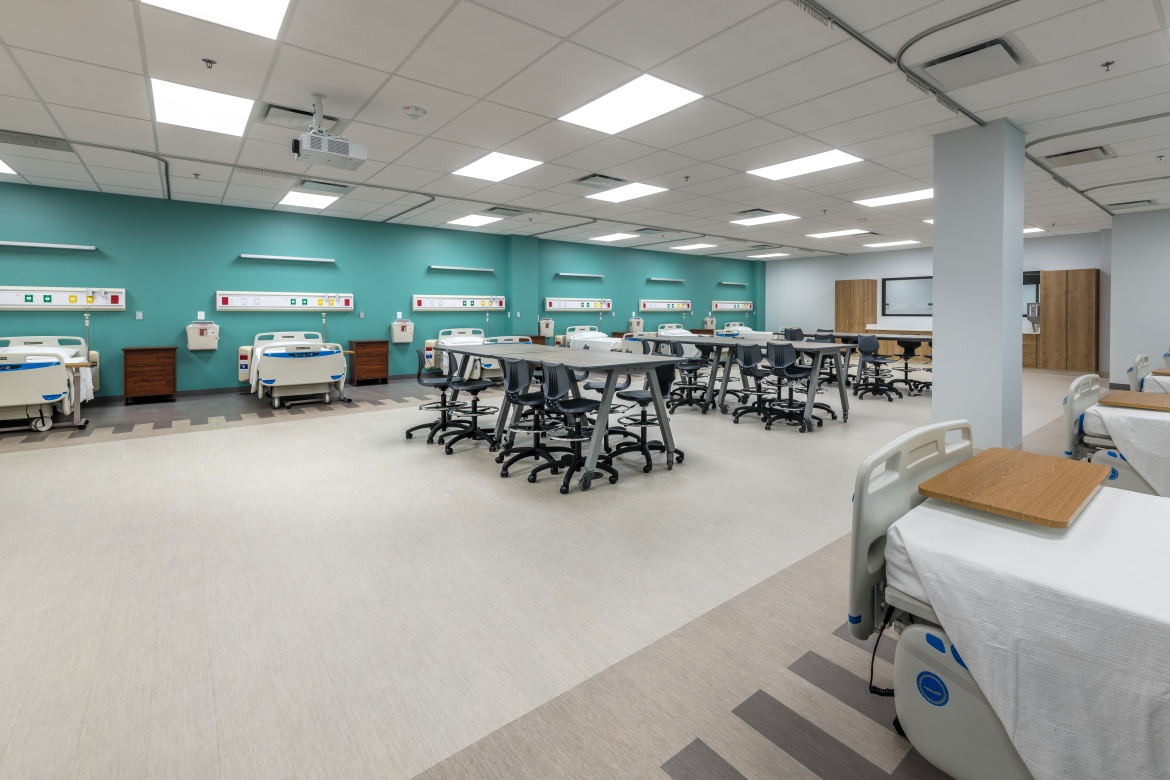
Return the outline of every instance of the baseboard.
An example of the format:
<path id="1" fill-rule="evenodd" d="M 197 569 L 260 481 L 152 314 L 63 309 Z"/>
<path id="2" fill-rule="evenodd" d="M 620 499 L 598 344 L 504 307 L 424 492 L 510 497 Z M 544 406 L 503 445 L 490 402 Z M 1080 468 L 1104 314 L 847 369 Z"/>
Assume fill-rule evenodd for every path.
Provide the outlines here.
<path id="1" fill-rule="evenodd" d="M 1130 388 L 1129 383 L 1109 383 L 1108 386 L 1109 389 L 1118 390 L 1129 390 Z"/>

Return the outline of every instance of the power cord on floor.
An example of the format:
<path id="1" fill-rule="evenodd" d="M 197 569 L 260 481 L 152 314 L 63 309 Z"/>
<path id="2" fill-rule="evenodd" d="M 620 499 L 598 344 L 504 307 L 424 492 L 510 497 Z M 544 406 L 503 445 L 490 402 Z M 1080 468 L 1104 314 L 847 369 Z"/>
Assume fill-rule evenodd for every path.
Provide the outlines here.
<path id="1" fill-rule="evenodd" d="M 869 684 L 869 691 L 871 694 L 883 697 L 894 697 L 894 688 L 878 688 L 873 684 L 874 670 L 874 665 L 878 646 L 893 614 L 894 608 L 889 606 L 885 614 L 882 625 L 879 631 L 876 639 L 871 657 L 871 666 Z"/>

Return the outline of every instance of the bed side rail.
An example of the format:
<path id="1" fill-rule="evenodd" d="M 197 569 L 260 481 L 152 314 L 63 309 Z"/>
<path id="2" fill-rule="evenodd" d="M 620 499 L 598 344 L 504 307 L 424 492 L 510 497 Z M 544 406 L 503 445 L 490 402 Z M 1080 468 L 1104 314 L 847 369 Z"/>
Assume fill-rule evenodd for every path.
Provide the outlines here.
<path id="1" fill-rule="evenodd" d="M 862 463 L 857 475 L 854 494 L 848 619 L 851 633 L 859 639 L 866 639 L 880 627 L 874 624 L 882 618 L 878 612 L 881 595 L 879 588 L 885 583 L 885 536 L 890 525 L 926 499 L 917 491 L 920 483 L 970 457 L 973 453 L 971 426 L 965 419 L 932 424 L 907 433 L 871 455 Z M 951 442 L 946 439 L 953 432 L 958 432 Z"/>
<path id="2" fill-rule="evenodd" d="M 1070 385 L 1068 393 L 1063 402 L 1065 427 L 1065 438 L 1064 457 L 1079 461 L 1086 454 L 1077 439 L 1080 429 L 1080 418 L 1086 409 L 1098 403 L 1101 395 L 1101 379 L 1096 373 L 1077 377 Z"/>
<path id="3" fill-rule="evenodd" d="M 1139 354 L 1135 359 L 1132 367 L 1126 370 L 1131 391 L 1141 391 L 1145 377 L 1151 373 L 1149 367 L 1149 355 Z"/>

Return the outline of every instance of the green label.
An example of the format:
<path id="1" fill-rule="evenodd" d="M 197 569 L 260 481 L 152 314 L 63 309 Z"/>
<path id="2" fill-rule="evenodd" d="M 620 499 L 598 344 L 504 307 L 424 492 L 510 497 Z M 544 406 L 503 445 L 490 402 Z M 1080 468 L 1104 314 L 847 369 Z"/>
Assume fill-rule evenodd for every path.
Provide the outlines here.
<path id="1" fill-rule="evenodd" d="M 52 301 L 52 296 L 50 295 L 44 295 L 43 298 L 43 302 L 46 303 L 51 303 Z"/>
<path id="2" fill-rule="evenodd" d="M 306 298 L 304 299 L 302 299 L 301 304 L 304 305 L 308 305 L 308 299 Z"/>
<path id="3" fill-rule="evenodd" d="M 34 302 L 34 296 L 32 295 L 25 295 L 25 302 L 31 303 Z"/>
<path id="4" fill-rule="evenodd" d="M 294 298 L 292 299 L 290 299 L 290 305 L 296 305 L 296 299 Z"/>

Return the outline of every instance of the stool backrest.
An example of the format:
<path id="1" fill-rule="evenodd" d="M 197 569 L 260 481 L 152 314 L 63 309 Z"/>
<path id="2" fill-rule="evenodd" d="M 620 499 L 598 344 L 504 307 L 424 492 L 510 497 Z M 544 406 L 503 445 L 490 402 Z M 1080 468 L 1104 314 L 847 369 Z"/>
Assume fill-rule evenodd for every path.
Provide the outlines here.
<path id="1" fill-rule="evenodd" d="M 684 357 L 684 345 L 679 341 L 669 341 L 670 354 L 675 357 Z"/>
<path id="2" fill-rule="evenodd" d="M 523 393 L 531 383 L 532 373 L 526 360 L 511 358 L 503 358 L 502 365 L 505 383 L 505 394 L 511 399 Z"/>
<path id="3" fill-rule="evenodd" d="M 832 330 L 818 329 L 815 336 L 815 340 L 819 341 L 830 342 L 834 342 L 833 332 Z"/>
<path id="4" fill-rule="evenodd" d="M 741 369 L 754 367 L 760 363 L 763 357 L 763 353 L 759 344 L 736 344 L 735 362 Z"/>
<path id="5" fill-rule="evenodd" d="M 879 341 L 877 337 L 873 335 L 861 335 L 858 339 L 858 351 L 864 355 L 872 356 L 879 350 Z"/>
<path id="6" fill-rule="evenodd" d="M 554 408 L 559 409 L 559 401 L 572 392 L 572 381 L 564 364 L 550 363 L 541 360 L 542 376 L 542 390 L 547 403 Z"/>
<path id="7" fill-rule="evenodd" d="M 798 356 L 794 346 L 790 343 L 768 343 L 767 348 L 767 353 L 768 361 L 774 370 L 779 370 L 793 365 L 798 361 Z"/>
<path id="8" fill-rule="evenodd" d="M 919 342 L 900 340 L 896 342 L 901 349 L 904 357 L 908 358 L 914 356 L 919 346 Z"/>
<path id="9" fill-rule="evenodd" d="M 798 328 L 786 328 L 784 331 L 784 336 L 786 340 L 793 341 L 804 341 L 804 333 L 802 329 Z"/>

